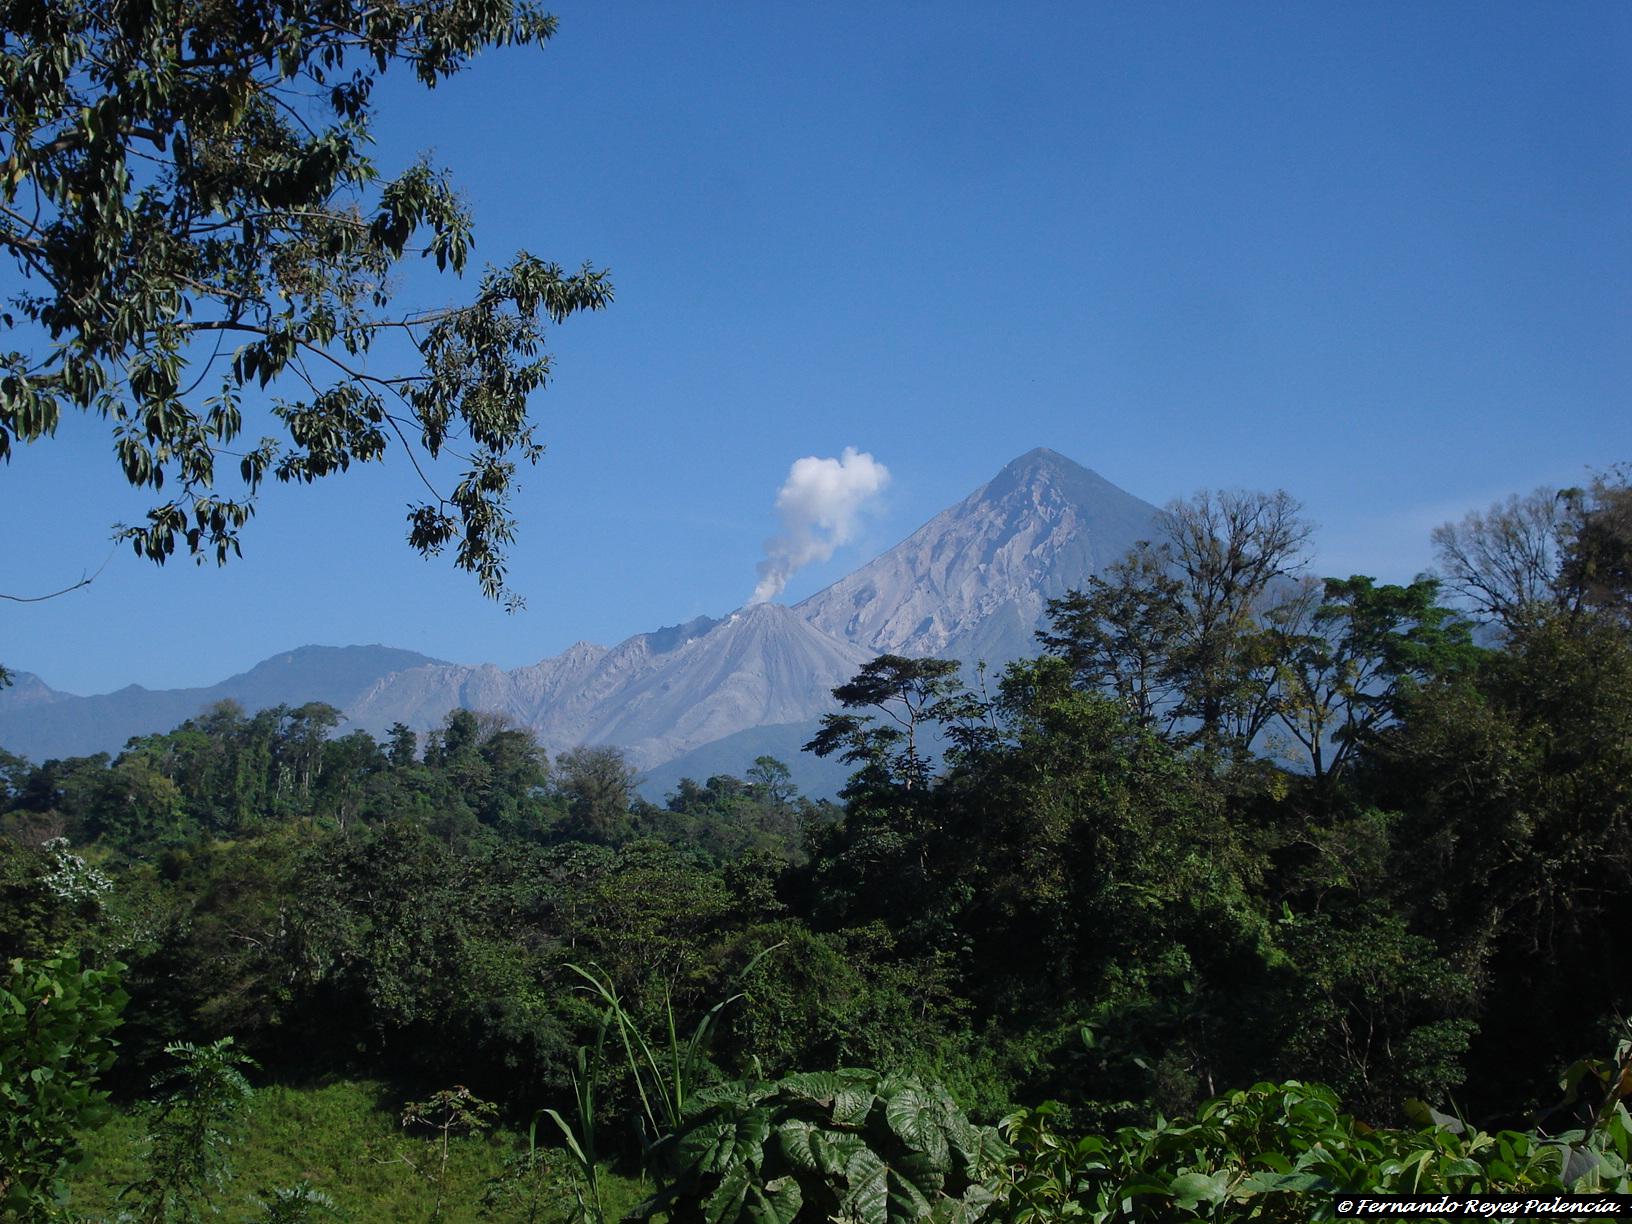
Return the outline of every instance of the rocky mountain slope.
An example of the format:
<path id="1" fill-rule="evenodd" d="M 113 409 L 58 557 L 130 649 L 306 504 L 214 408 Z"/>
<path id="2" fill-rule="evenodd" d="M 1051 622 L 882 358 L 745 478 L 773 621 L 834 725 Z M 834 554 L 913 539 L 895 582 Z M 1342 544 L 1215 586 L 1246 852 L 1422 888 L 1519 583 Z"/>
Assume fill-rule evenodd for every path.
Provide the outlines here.
<path id="1" fill-rule="evenodd" d="M 825 632 L 854 642 L 870 652 L 957 658 L 999 664 L 1034 652 L 1033 631 L 1042 625 L 1047 600 L 1059 597 L 1154 532 L 1156 508 L 1053 451 L 1039 447 L 1008 464 L 991 481 L 929 521 L 900 544 L 797 606 L 797 611 Z"/>
<path id="2" fill-rule="evenodd" d="M 849 679 L 870 655 L 855 645 L 827 636 L 785 606 L 761 603 L 718 621 L 703 618 L 672 629 L 632 637 L 611 650 L 580 643 L 561 656 L 506 673 L 491 667 L 426 666 L 385 677 L 346 710 L 351 724 L 378 733 L 397 720 L 421 729 L 438 725 L 453 706 L 499 711 L 537 730 L 545 745 L 556 750 L 583 743 L 623 746 L 638 767 L 655 765 L 745 729 L 812 719 L 830 706 L 829 689 Z"/>

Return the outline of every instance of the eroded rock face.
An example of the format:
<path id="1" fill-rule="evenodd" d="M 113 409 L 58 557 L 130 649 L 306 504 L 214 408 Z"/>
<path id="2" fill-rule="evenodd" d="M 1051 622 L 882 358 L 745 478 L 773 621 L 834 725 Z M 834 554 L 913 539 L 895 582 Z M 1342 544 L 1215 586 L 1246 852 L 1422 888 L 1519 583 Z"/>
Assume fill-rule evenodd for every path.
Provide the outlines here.
<path id="1" fill-rule="evenodd" d="M 1034 652 L 1033 631 L 1042 624 L 1046 602 L 1077 586 L 1153 532 L 1156 509 L 1053 451 L 1038 449 L 1019 458 L 959 504 L 944 511 L 888 552 L 797 606 L 797 610 L 822 630 L 864 646 L 869 652 L 948 657 L 999 664 Z"/>
<path id="2" fill-rule="evenodd" d="M 383 678 L 348 714 L 356 725 L 379 732 L 397 720 L 423 730 L 440 724 L 447 710 L 456 706 L 501 712 L 536 730 L 545 745 L 555 751 L 582 743 L 619 745 L 638 768 L 654 765 L 749 727 L 809 720 L 830 707 L 829 689 L 849 679 L 869 656 L 863 649 L 825 634 L 782 605 L 761 604 L 717 621 L 704 619 L 658 633 L 638 635 L 609 650 L 581 643 L 556 658 L 506 673 L 491 667 L 426 666 Z"/>

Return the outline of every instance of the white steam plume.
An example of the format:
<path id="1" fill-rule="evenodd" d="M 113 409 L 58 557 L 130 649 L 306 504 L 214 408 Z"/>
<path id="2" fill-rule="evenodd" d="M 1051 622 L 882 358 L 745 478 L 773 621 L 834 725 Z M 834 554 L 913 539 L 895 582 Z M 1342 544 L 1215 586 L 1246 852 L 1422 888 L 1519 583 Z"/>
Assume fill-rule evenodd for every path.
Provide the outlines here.
<path id="1" fill-rule="evenodd" d="M 867 453 L 848 446 L 839 458 L 804 457 L 795 461 L 777 495 L 776 508 L 782 522 L 782 531 L 765 542 L 765 558 L 756 566 L 759 580 L 749 603 L 764 603 L 779 594 L 796 571 L 809 563 L 829 559 L 837 548 L 852 539 L 862 509 L 888 485 L 890 471 Z"/>

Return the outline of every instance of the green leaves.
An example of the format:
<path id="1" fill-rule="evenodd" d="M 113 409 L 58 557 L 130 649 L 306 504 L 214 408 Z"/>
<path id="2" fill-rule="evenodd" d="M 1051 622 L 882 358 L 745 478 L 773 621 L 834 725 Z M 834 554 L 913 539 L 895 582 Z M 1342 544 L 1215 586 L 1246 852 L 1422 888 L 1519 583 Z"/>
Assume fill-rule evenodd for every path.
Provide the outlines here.
<path id="1" fill-rule="evenodd" d="M 889 1096 L 885 1108 L 885 1116 L 890 1129 L 912 1150 L 927 1157 L 926 1173 L 932 1175 L 949 1165 L 950 1149 L 947 1132 L 948 1119 L 952 1114 L 943 1101 L 932 1098 L 928 1092 L 910 1082 L 899 1087 Z"/>
<path id="2" fill-rule="evenodd" d="M 1626 1115 L 1589 1142 L 1578 1133 L 1562 1147 L 1516 1132 L 1464 1134 L 1434 1123 L 1414 1130 L 1374 1129 L 1339 1111 L 1336 1097 L 1326 1088 L 1289 1081 L 1230 1093 L 1203 1105 L 1194 1121 L 1123 1128 L 1109 1135 L 1072 1140 L 1053 1132 L 1046 1107 L 1013 1115 L 1002 1123 L 1019 1152 L 993 1187 L 1001 1202 L 1001 1218 L 1018 1222 L 1078 1217 L 1095 1220 L 1195 1218 L 1219 1221 L 1329 1219 L 1334 1194 L 1359 1192 L 1464 1194 L 1632 1187 L 1619 1144 L 1626 1132 Z"/>
<path id="3" fill-rule="evenodd" d="M 374 79 L 393 65 L 407 66 L 427 86 L 461 69 L 485 46 L 546 41 L 555 23 L 524 0 L 413 0 L 382 6 L 215 5 L 205 0 L 48 0 L 7 9 L 7 41 L 0 48 L 0 127 L 11 136 L 0 164 L 0 244 L 31 291 L 0 322 L 15 352 L 0 344 L 0 459 L 9 459 L 13 441 L 48 437 L 66 404 L 114 421 L 119 475 L 136 487 L 180 491 L 120 535 L 142 556 L 161 563 L 180 548 L 196 559 L 234 556 L 263 474 L 305 484 L 405 448 L 431 497 L 410 510 L 410 546 L 429 555 L 459 536 L 454 565 L 477 575 L 485 594 L 500 597 L 514 523 L 507 510 L 516 465 L 542 453 L 527 424 L 529 397 L 547 381 L 542 326 L 610 303 L 607 274 L 587 266 L 576 275 L 526 254 L 485 274 L 474 302 L 429 312 L 392 309 L 394 268 L 414 253 L 455 274 L 466 268 L 474 240 L 471 217 L 449 177 L 425 162 L 389 179 L 366 157 Z M 241 429 L 245 411 L 283 429 L 239 464 L 242 490 L 217 483 L 216 449 Z M 398 336 L 418 363 L 382 371 L 357 360 L 385 336 Z M 437 472 L 435 462 L 450 442 L 464 452 L 457 473 Z M 238 393 L 276 388 L 285 394 L 239 406 Z M 196 404 L 193 397 L 213 378 L 221 393 Z M 230 400 L 230 414 L 207 411 Z"/>
<path id="4" fill-rule="evenodd" d="M 133 1218 L 144 1223 L 165 1224 L 172 1220 L 196 1220 L 214 1212 L 213 1197 L 231 1178 L 230 1150 L 237 1140 L 244 1113 L 253 1091 L 239 1068 L 252 1062 L 227 1036 L 204 1047 L 177 1041 L 164 1048 L 177 1064 L 155 1081 L 155 1087 L 168 1089 L 152 1104 L 146 1177 L 125 1187 L 120 1197 L 131 1201 Z"/>
<path id="5" fill-rule="evenodd" d="M 107 1094 L 95 1084 L 113 1062 L 117 1043 L 110 1038 L 127 998 L 119 985 L 120 965 L 86 970 L 75 955 L 66 954 L 42 960 L 13 960 L 0 976 L 0 1217 L 42 1218 L 65 1194 L 63 1174 L 79 1157 L 78 1132 L 103 1120 Z"/>
<path id="6" fill-rule="evenodd" d="M 730 1084 L 697 1095 L 692 1117 L 669 1146 L 674 1158 L 663 1174 L 667 1184 L 647 1207 L 665 1206 L 678 1219 L 699 1208 L 704 1219 L 721 1224 L 742 1220 L 784 1220 L 804 1206 L 811 1214 L 868 1224 L 927 1219 L 978 1220 L 993 1200 L 979 1185 L 981 1178 L 993 1174 L 1010 1151 L 993 1131 L 973 1126 L 944 1091 L 908 1077 L 882 1077 L 868 1070 L 842 1070 L 791 1076 L 775 1084 Z"/>

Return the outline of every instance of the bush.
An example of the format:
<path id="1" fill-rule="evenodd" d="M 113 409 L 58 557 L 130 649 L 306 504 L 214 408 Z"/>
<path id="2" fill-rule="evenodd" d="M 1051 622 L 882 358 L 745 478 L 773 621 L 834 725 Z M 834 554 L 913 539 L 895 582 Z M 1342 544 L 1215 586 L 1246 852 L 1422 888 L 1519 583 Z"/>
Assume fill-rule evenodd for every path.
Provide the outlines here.
<path id="1" fill-rule="evenodd" d="M 110 1038 L 127 998 L 119 985 L 119 964 L 102 969 L 83 969 L 73 953 L 42 960 L 13 959 L 0 982 L 0 1217 L 29 1219 L 44 1215 L 67 1195 L 63 1174 L 81 1155 L 75 1132 L 105 1119 L 107 1094 L 95 1085 L 114 1060 L 117 1043 Z"/>

